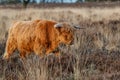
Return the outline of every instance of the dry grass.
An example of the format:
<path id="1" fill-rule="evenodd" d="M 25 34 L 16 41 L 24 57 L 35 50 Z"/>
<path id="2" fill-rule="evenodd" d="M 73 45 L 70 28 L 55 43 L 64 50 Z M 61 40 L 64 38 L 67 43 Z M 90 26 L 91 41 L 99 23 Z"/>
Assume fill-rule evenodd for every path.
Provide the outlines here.
<path id="1" fill-rule="evenodd" d="M 12 58 L 7 62 L 3 60 L 0 57 L 0 80 L 119 80 L 120 78 L 120 25 L 120 7 L 116 7 L 114 8 L 78 8 L 69 8 L 41 9 L 32 9 L 22 10 L 1 9 L 0 12 L 0 55 L 2 55 L 4 51 L 6 39 L 7 39 L 7 33 L 8 29 L 13 21 L 16 20 L 24 20 L 45 19 L 54 20 L 56 21 L 63 22 L 63 21 L 86 28 L 86 29 L 76 31 L 75 37 L 75 41 L 74 45 L 68 48 L 64 46 L 60 46 L 61 52 L 61 56 L 57 58 L 53 55 L 47 56 L 44 58 L 40 58 L 36 55 L 32 54 L 29 56 L 24 60 L 20 60 L 17 55 L 12 56 Z M 16 55 L 19 52 L 15 52 Z"/>

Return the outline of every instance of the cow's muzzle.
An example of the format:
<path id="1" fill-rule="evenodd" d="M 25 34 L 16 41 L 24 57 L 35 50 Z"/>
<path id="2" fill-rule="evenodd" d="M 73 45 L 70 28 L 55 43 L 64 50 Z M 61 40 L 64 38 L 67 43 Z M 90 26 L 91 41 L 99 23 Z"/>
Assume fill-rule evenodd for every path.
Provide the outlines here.
<path id="1" fill-rule="evenodd" d="M 73 45 L 74 44 L 74 40 L 70 42 L 70 45 Z"/>

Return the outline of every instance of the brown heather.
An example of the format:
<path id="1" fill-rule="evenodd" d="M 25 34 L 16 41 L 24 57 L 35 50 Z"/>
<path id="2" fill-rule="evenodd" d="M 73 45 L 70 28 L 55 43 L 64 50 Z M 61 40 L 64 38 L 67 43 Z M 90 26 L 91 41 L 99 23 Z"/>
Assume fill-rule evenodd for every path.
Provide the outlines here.
<path id="1" fill-rule="evenodd" d="M 68 8 L 40 9 L 32 9 L 32 8 L 24 10 L 2 9 L 0 9 L 0 62 L 0 80 L 119 80 L 120 78 L 120 7 L 109 8 L 105 7 L 105 8 L 74 8 Z M 34 20 L 36 19 L 44 19 L 53 20 L 61 22 L 66 22 L 70 23 L 74 25 L 80 25 L 78 26 L 83 27 L 86 29 L 81 29 L 76 31 L 74 45 L 68 47 L 60 45 L 59 47 L 61 50 L 61 55 L 60 57 L 56 57 L 53 55 L 45 56 L 44 58 L 40 58 L 36 55 L 32 54 L 25 59 L 26 60 L 21 60 L 18 55 L 18 54 L 17 50 L 8 62 L 2 59 L 2 55 L 3 55 L 5 49 L 5 45 L 7 37 L 7 32 L 12 22 L 22 20 Z"/>

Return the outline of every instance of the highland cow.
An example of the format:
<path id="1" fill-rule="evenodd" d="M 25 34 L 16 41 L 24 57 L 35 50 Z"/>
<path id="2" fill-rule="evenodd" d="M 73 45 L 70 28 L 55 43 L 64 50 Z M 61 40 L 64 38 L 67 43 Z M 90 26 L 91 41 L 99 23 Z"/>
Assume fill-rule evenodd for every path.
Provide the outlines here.
<path id="1" fill-rule="evenodd" d="M 5 52 L 3 56 L 4 59 L 9 59 L 9 58 L 16 49 L 19 51 L 21 59 L 22 58 L 26 57 L 26 55 L 30 54 L 32 52 L 33 52 L 38 55 L 41 56 L 45 55 L 45 54 L 47 55 L 51 53 L 53 53 L 57 55 L 59 54 L 59 50 L 56 50 L 61 42 L 62 43 L 68 45 L 69 45 L 73 42 L 74 38 L 73 39 L 74 30 L 72 26 L 67 23 L 58 23 L 54 21 L 42 20 L 37 20 L 33 21 L 18 21 L 14 23 L 12 27 L 10 27 L 8 35 L 7 43 L 6 44 L 6 48 Z"/>

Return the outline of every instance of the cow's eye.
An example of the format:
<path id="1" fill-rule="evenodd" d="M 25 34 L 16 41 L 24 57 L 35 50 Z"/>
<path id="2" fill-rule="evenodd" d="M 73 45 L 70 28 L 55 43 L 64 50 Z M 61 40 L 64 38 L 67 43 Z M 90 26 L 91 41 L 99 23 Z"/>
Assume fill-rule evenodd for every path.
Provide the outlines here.
<path id="1" fill-rule="evenodd" d="M 67 35 L 64 35 L 65 39 L 67 39 Z"/>

